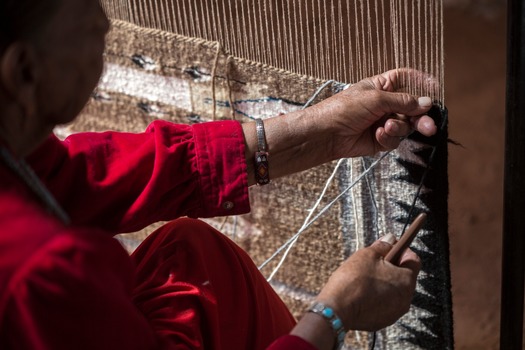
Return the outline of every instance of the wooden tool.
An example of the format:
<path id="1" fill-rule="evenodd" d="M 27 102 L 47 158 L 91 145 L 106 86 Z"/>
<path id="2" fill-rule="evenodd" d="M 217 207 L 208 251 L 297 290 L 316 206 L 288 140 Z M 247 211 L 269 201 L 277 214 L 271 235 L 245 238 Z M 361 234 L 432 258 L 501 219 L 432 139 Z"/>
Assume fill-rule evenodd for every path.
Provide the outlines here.
<path id="1" fill-rule="evenodd" d="M 390 262 L 396 265 L 398 265 L 401 257 L 404 252 L 410 245 L 425 222 L 427 217 L 426 213 L 422 213 L 416 217 L 416 218 L 406 230 L 398 241 L 386 256 L 385 260 Z"/>

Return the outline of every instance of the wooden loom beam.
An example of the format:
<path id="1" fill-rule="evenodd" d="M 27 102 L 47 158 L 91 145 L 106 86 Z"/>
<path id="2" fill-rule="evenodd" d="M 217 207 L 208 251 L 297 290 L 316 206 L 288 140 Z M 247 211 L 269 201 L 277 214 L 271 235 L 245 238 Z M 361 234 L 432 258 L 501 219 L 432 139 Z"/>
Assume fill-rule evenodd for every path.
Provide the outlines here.
<path id="1" fill-rule="evenodd" d="M 524 183 L 525 171 L 525 3 L 521 0 L 509 0 L 508 5 L 507 77 L 505 155 L 504 192 L 503 235 L 501 304 L 500 349 L 505 350 L 522 349 L 525 270 L 525 187 Z"/>

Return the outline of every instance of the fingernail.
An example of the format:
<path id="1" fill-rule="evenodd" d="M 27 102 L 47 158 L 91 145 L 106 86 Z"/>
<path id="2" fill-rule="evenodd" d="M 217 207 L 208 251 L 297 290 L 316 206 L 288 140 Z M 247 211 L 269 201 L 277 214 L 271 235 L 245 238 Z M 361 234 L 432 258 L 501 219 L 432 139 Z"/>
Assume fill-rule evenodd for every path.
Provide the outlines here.
<path id="1" fill-rule="evenodd" d="M 396 238 L 393 234 L 389 233 L 381 238 L 380 241 L 387 243 L 391 245 L 395 244 L 396 240 Z"/>
<path id="2" fill-rule="evenodd" d="M 430 97 L 419 97 L 418 100 L 419 106 L 424 107 L 430 107 L 432 105 L 432 101 Z"/>
<path id="3" fill-rule="evenodd" d="M 429 120 L 424 120 L 422 124 L 422 126 L 426 131 L 431 130 L 433 129 L 435 124 L 434 125 L 433 121 Z"/>
<path id="4" fill-rule="evenodd" d="M 385 124 L 385 129 L 388 128 L 390 134 L 391 133 L 396 134 L 399 132 L 399 128 L 398 124 L 394 121 L 392 120 L 388 120 L 386 126 Z"/>

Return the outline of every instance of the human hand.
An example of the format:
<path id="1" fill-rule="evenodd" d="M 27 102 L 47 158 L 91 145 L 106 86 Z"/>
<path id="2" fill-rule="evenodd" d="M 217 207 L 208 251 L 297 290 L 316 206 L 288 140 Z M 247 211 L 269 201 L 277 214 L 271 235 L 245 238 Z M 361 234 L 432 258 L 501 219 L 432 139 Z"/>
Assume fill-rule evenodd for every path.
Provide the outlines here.
<path id="1" fill-rule="evenodd" d="M 376 331 L 392 324 L 400 317 L 408 311 L 415 291 L 416 281 L 421 265 L 419 258 L 413 251 L 407 249 L 401 258 L 398 266 L 385 261 L 384 257 L 390 250 L 395 240 L 394 235 L 387 235 L 381 240 L 377 241 L 369 247 L 357 251 L 338 268 L 331 276 L 317 298 L 317 300 L 333 308 L 342 321 L 346 330 L 355 330 Z"/>
<path id="2" fill-rule="evenodd" d="M 423 73 L 415 70 L 404 69 L 390 71 L 364 80 L 337 94 L 309 108 L 264 120 L 265 132 L 270 162 L 269 166 L 272 179 L 305 170 L 336 159 L 374 154 L 380 151 L 396 148 L 404 137 L 415 130 L 427 136 L 435 134 L 437 129 L 433 120 L 424 114 L 431 108 L 432 102 L 429 97 L 419 97 L 399 91 L 406 89 L 406 82 L 416 80 L 428 85 L 436 84 L 435 80 Z M 245 139 L 245 152 L 248 168 L 248 179 L 250 185 L 254 183 L 253 159 L 258 143 L 255 130 L 255 123 L 243 123 L 243 132 Z"/>
<path id="3" fill-rule="evenodd" d="M 401 139 L 415 130 L 426 136 L 431 136 L 438 131 L 433 119 L 424 114 L 432 107 L 432 100 L 428 97 L 418 97 L 404 92 L 408 81 L 417 81 L 430 86 L 437 85 L 436 81 L 426 74 L 415 70 L 407 69 L 400 69 L 386 72 L 363 80 L 334 96 L 312 107 L 314 113 L 321 116 L 317 122 L 331 126 L 333 138 L 332 153 L 334 159 L 357 156 L 372 155 L 378 152 L 397 148 Z"/>

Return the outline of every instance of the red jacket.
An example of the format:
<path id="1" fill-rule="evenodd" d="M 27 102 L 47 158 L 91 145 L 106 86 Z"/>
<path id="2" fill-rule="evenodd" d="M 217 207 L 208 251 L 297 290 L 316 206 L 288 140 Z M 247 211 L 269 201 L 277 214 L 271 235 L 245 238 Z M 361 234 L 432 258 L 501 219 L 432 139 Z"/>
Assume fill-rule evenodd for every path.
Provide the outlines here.
<path id="1" fill-rule="evenodd" d="M 52 136 L 27 160 L 71 218 L 72 224 L 66 227 L 47 212 L 25 185 L 0 161 L 0 349 L 186 349 L 185 345 L 166 340 L 151 324 L 151 320 L 133 303 L 132 296 L 136 283 L 135 266 L 126 252 L 112 236 L 118 233 L 137 231 L 154 222 L 172 220 L 179 217 L 209 217 L 247 213 L 249 206 L 244 141 L 240 124 L 232 121 L 218 122 L 188 126 L 156 121 L 143 133 L 82 133 L 74 135 L 62 142 Z M 286 335 L 278 339 L 269 349 L 314 349 L 311 345 L 296 337 Z M 247 313 L 251 310 L 236 310 L 231 315 L 232 319 L 239 313 Z M 259 320 L 262 328 L 268 320 Z"/>

